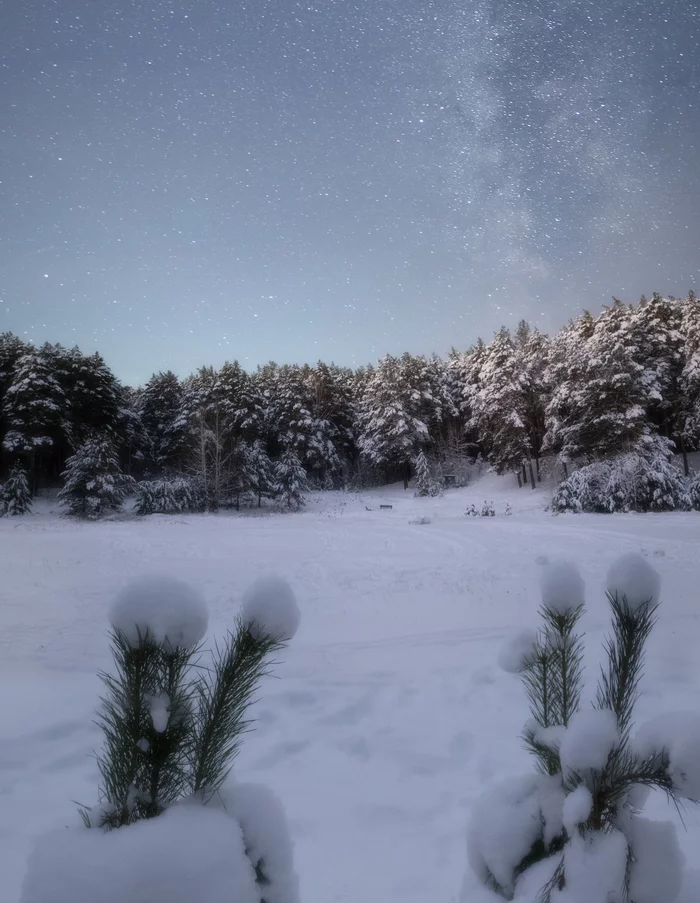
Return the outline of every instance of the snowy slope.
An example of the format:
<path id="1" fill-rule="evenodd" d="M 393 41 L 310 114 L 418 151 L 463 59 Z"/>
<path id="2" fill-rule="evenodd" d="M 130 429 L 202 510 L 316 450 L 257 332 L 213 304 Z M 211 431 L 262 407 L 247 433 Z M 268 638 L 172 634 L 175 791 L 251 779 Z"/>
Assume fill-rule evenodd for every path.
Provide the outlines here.
<path id="1" fill-rule="evenodd" d="M 397 486 L 363 494 L 317 493 L 302 514 L 149 517 L 88 524 L 70 522 L 45 505 L 34 516 L 0 520 L 0 899 L 16 903 L 32 838 L 46 827 L 76 822 L 74 800 L 90 804 L 95 798 L 96 768 L 89 754 L 101 738 L 90 721 L 100 687 L 94 672 L 107 666 L 106 610 L 115 592 L 136 574 L 158 570 L 197 585 L 211 610 L 209 637 L 223 631 L 240 605 L 243 591 L 252 579 L 273 569 L 291 581 L 302 609 L 301 628 L 256 706 L 257 730 L 247 738 L 236 768 L 240 779 L 266 782 L 284 800 L 294 836 L 304 903 L 456 901 L 466 865 L 465 832 L 470 805 L 491 780 L 532 769 L 517 737 L 527 715 L 518 679 L 501 671 L 496 661 L 504 639 L 523 626 L 535 626 L 540 569 L 545 558 L 566 557 L 578 562 L 587 586 L 588 677 L 593 683 L 608 617 L 603 588 L 607 567 L 620 552 L 635 551 L 648 555 L 663 579 L 661 621 L 651 641 L 639 719 L 672 709 L 700 709 L 700 617 L 699 566 L 700 514 L 553 517 L 542 510 L 550 495 L 544 490 L 518 489 L 510 479 L 486 475 L 471 488 L 451 491 L 443 499 L 416 499 Z M 688 855 L 700 846 L 700 814 L 688 809 L 680 842 Z M 467 504 L 494 500 L 496 518 L 464 518 Z M 422 515 L 432 519 L 427 525 L 409 523 Z M 651 814 L 666 811 L 659 800 Z M 502 515 L 507 502 L 514 515 Z"/>

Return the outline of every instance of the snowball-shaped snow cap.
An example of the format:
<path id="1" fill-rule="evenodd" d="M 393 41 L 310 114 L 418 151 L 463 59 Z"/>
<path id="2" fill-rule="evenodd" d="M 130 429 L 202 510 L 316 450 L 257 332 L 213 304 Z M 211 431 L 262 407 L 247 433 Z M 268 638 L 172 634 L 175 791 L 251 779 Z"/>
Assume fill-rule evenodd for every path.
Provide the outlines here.
<path id="1" fill-rule="evenodd" d="M 509 673 L 516 674 L 523 670 L 528 660 L 532 656 L 538 641 L 537 634 L 532 629 L 523 629 L 515 634 L 507 641 L 499 652 L 498 663 L 501 669 Z"/>
<path id="2" fill-rule="evenodd" d="M 299 626 L 301 615 L 293 590 L 286 580 L 273 575 L 257 579 L 244 594 L 241 616 L 244 623 L 256 638 L 271 637 L 280 641 L 288 641 L 294 636 Z"/>
<path id="3" fill-rule="evenodd" d="M 131 645 L 136 647 L 147 633 L 151 641 L 164 644 L 170 650 L 177 648 L 191 648 L 201 641 L 207 629 L 208 613 L 205 602 L 193 588 L 185 583 L 168 576 L 152 575 L 138 578 L 130 583 L 119 593 L 111 607 L 109 615 L 112 626 L 124 634 Z"/>
<path id="4" fill-rule="evenodd" d="M 607 590 L 613 598 L 617 597 L 620 603 L 625 605 L 628 611 L 634 613 L 647 604 L 652 606 L 658 604 L 660 592 L 661 583 L 659 574 L 650 566 L 646 560 L 636 553 L 627 553 L 618 558 L 609 569 L 607 577 Z"/>
<path id="5" fill-rule="evenodd" d="M 574 714 L 564 734 L 560 747 L 560 757 L 563 771 L 583 772 L 589 769 L 599 769 L 603 768 L 611 751 L 620 741 L 619 729 L 615 713 L 607 709 L 593 710 L 581 709 Z"/>
<path id="6" fill-rule="evenodd" d="M 555 561 L 545 567 L 542 574 L 541 585 L 542 601 L 546 608 L 560 615 L 564 615 L 584 604 L 585 598 L 585 585 L 578 568 L 573 564 L 567 561 Z"/>

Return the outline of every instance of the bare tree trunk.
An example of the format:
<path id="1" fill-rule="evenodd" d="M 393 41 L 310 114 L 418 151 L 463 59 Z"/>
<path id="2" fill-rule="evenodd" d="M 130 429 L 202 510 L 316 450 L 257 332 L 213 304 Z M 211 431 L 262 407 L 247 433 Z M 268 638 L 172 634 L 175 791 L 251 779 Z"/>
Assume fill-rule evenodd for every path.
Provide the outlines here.
<path id="1" fill-rule="evenodd" d="M 516 471 L 516 475 L 518 482 L 518 488 L 522 488 L 522 480 L 521 475 L 519 469 L 517 473 Z"/>
<path id="2" fill-rule="evenodd" d="M 533 490 L 536 489 L 536 482 L 532 459 L 529 459 L 529 471 L 530 475 L 531 487 Z"/>
<path id="3" fill-rule="evenodd" d="M 522 466 L 522 477 L 523 485 L 527 485 L 528 481 L 528 477 L 525 463 L 523 461 Z"/>
<path id="4" fill-rule="evenodd" d="M 568 479 L 568 467 L 566 461 L 563 461 L 562 463 L 564 474 L 565 479 Z"/>

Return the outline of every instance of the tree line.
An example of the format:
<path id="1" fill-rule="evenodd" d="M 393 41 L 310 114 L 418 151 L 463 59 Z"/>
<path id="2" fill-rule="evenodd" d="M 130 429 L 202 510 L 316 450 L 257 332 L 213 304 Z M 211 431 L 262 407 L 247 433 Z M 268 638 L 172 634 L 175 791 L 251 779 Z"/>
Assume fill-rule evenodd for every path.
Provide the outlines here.
<path id="1" fill-rule="evenodd" d="M 96 435 L 112 444 L 123 472 L 143 481 L 188 474 L 204 484 L 209 508 L 249 492 L 262 494 L 261 480 L 270 462 L 298 462 L 312 484 L 322 488 L 403 480 L 406 486 L 421 452 L 442 475 L 458 475 L 467 461 L 480 455 L 500 473 L 513 472 L 522 484 L 537 485 L 545 456 L 559 461 L 564 471 L 631 451 L 654 454 L 675 448 L 684 458 L 700 444 L 700 303 L 692 291 L 682 300 L 655 295 L 630 306 L 616 299 L 596 317 L 586 311 L 550 338 L 523 321 L 512 331 L 502 327 L 489 343 L 480 339 L 466 351 L 453 350 L 446 356 L 386 355 L 375 364 L 353 370 L 322 361 L 313 366 L 269 363 L 249 373 L 235 361 L 216 369 L 207 365 L 182 380 L 170 371 L 155 373 L 143 387 L 123 386 L 99 354 L 90 355 L 55 344 L 29 345 L 11 333 L 0 334 L 0 474 L 6 475 L 18 460 L 29 471 L 32 489 L 57 484 L 70 456 Z"/>

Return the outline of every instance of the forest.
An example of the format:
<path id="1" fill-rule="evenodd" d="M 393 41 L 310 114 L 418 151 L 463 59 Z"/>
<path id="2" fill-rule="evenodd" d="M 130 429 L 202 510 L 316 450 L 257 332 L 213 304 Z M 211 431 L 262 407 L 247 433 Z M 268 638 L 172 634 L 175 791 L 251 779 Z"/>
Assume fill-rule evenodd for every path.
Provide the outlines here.
<path id="1" fill-rule="evenodd" d="M 68 462 L 84 444 L 97 441 L 110 448 L 120 473 L 151 485 L 151 497 L 163 483 L 197 484 L 202 508 L 261 503 L 263 497 L 274 495 L 274 469 L 283 466 L 295 473 L 300 485 L 331 489 L 409 480 L 419 470 L 431 475 L 421 486 L 461 485 L 467 480 L 470 463 L 480 457 L 499 473 L 512 473 L 520 486 L 536 486 L 546 467 L 564 481 L 558 495 L 561 508 L 597 511 L 591 481 L 601 497 L 615 495 L 610 482 L 657 480 L 643 509 L 689 507 L 683 478 L 689 476 L 688 453 L 700 445 L 700 303 L 692 291 L 682 300 L 656 294 L 631 306 L 616 299 L 597 316 L 585 311 L 550 338 L 522 320 L 514 331 L 502 327 L 488 343 L 480 339 L 466 351 L 452 349 L 447 357 L 389 353 L 376 363 L 355 370 L 319 361 L 315 366 L 268 363 L 248 373 L 235 361 L 216 369 L 207 365 L 183 379 L 169 371 L 155 373 L 143 387 L 123 386 L 99 354 L 87 355 L 57 344 L 29 345 L 11 333 L 0 334 L 0 479 L 19 463 L 26 471 L 32 492 L 60 484 Z M 681 463 L 679 469 L 670 464 L 672 452 Z M 613 510 L 604 499 L 602 510 Z"/>

